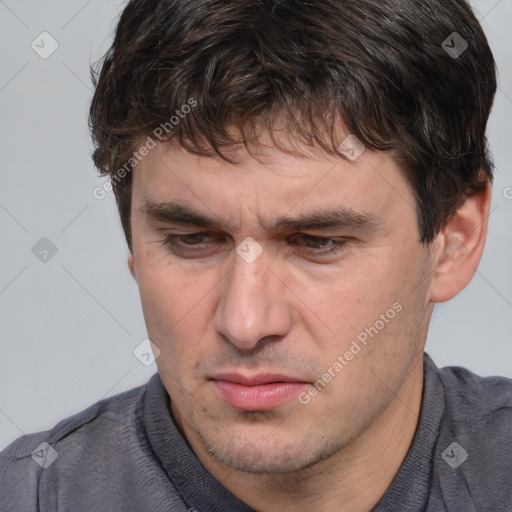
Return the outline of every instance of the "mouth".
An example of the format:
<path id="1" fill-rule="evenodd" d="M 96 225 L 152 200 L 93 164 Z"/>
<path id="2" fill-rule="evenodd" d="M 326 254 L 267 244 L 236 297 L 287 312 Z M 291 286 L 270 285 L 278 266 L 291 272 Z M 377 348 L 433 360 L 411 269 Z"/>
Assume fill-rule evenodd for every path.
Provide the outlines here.
<path id="1" fill-rule="evenodd" d="M 276 374 L 263 374 L 248 376 L 236 373 L 217 374 L 212 380 L 214 386 L 221 399 L 229 406 L 236 410 L 251 411 L 255 412 L 275 409 L 305 390 L 311 384 L 297 378 L 289 376 Z"/>

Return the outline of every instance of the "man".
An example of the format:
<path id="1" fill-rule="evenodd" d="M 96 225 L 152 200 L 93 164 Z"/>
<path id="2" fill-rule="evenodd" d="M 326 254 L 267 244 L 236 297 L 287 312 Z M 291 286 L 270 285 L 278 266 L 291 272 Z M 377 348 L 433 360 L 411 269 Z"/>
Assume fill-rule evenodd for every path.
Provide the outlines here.
<path id="1" fill-rule="evenodd" d="M 97 403 L 48 431 L 19 438 L 0 455 L 0 510 L 119 511 L 462 511 L 512 511 L 512 382 L 504 378 L 480 378 L 464 368 L 438 369 L 423 349 L 434 304 L 450 300 L 471 281 L 484 248 L 491 197 L 492 165 L 486 146 L 485 130 L 496 87 L 494 61 L 482 30 L 466 1 L 326 0 L 130 0 L 120 19 L 114 42 L 96 78 L 90 117 L 97 168 L 111 179 L 130 252 L 128 265 L 138 285 L 158 371 L 146 385 Z"/>

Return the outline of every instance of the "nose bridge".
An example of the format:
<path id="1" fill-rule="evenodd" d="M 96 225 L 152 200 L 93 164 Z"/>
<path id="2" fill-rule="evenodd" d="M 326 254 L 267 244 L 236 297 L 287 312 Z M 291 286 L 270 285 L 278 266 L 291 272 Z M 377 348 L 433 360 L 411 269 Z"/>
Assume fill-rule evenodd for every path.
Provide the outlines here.
<path id="1" fill-rule="evenodd" d="M 260 339 L 269 336 L 284 336 L 290 327 L 290 319 L 284 299 L 283 283 L 279 280 L 267 266 L 264 258 L 258 258 L 250 264 L 236 253 L 232 269 L 226 276 L 221 286 L 221 294 L 214 319 L 216 331 L 221 333 L 232 343 L 242 349 L 252 349 Z"/>

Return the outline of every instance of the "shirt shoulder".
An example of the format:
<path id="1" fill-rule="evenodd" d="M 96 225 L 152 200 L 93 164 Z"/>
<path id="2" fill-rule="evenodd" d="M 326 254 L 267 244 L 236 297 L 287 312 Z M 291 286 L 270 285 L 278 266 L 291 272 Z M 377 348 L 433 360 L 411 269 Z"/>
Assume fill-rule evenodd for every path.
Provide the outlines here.
<path id="1" fill-rule="evenodd" d="M 52 445 L 57 445 L 69 436 L 77 435 L 81 429 L 86 426 L 91 430 L 105 422 L 116 422 L 120 425 L 126 422 L 130 417 L 138 397 L 146 386 L 141 386 L 108 398 L 100 400 L 83 410 L 60 421 L 52 429 L 24 435 L 18 438 L 9 445 L 0 453 L 0 457 L 3 462 L 10 460 L 21 459 L 32 456 L 34 449 L 34 444 L 39 441 L 44 441 Z"/>
<path id="2" fill-rule="evenodd" d="M 449 419 L 456 430 L 480 433 L 482 428 L 486 429 L 489 435 L 500 430 L 500 425 L 506 425 L 510 428 L 512 424 L 512 379 L 498 376 L 484 377 L 477 375 L 464 367 L 447 367 L 439 370 L 439 376 L 444 387 L 445 399 L 445 419 Z"/>
<path id="3" fill-rule="evenodd" d="M 439 370 L 438 375 L 444 389 L 445 406 L 442 416 L 434 461 L 435 473 L 435 483 L 445 504 L 454 507 L 460 506 L 464 494 L 465 511 L 510 510 L 512 506 L 512 379 L 497 376 L 482 377 L 463 367 L 447 367 Z"/>
<path id="4" fill-rule="evenodd" d="M 134 437 L 136 417 L 135 410 L 138 397 L 145 391 L 145 385 L 97 402 L 85 409 L 59 422 L 51 429 L 21 436 L 0 452 L 0 510 L 18 510 L 31 511 L 39 510 L 42 498 L 47 505 L 53 504 L 57 506 L 59 489 L 57 482 L 62 483 L 73 473 L 82 475 L 98 470 L 98 465 L 90 462 L 100 460 L 119 463 L 119 446 L 120 440 Z"/>

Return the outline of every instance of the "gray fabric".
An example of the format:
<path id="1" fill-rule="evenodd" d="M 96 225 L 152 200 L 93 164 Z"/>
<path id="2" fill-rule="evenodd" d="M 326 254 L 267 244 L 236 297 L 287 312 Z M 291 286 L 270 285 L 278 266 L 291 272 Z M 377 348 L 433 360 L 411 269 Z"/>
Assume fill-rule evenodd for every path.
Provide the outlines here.
<path id="1" fill-rule="evenodd" d="M 155 374 L 146 385 L 99 402 L 78 414 L 62 421 L 51 430 L 21 437 L 0 453 L 0 511 L 118 512 L 188 512 L 251 512 L 251 508 L 242 503 L 205 470 L 175 426 L 168 405 L 168 396 L 159 376 Z M 447 368 L 439 370 L 425 353 L 425 380 L 423 401 L 419 424 L 410 450 L 386 495 L 381 499 L 373 512 L 473 512 L 512 512 L 512 381 L 501 377 L 481 378 L 462 368 Z M 35 461 L 31 454 L 45 441 L 58 453 L 58 458 L 44 470 Z M 454 469 L 463 453 L 455 444 L 442 458 L 442 454 L 454 441 L 468 453 L 467 459 Z M 40 463 L 51 460 L 41 454 Z"/>

